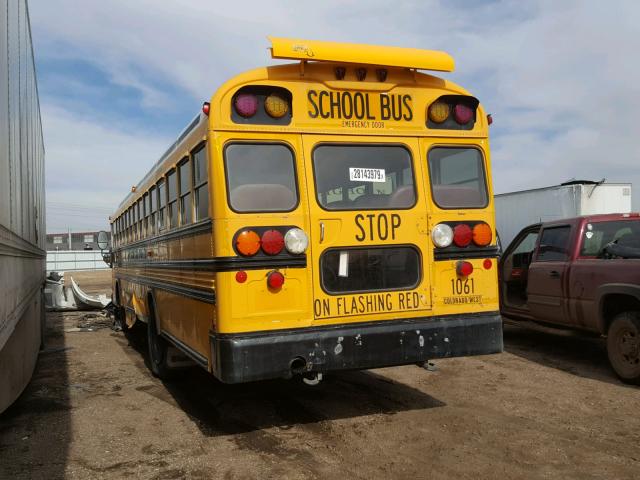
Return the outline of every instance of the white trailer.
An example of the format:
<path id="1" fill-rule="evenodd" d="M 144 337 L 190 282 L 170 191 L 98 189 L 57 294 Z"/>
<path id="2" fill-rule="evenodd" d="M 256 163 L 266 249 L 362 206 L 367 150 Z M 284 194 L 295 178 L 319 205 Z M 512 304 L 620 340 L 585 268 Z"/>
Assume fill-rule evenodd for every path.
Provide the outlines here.
<path id="1" fill-rule="evenodd" d="M 586 215 L 610 213 L 631 213 L 631 191 L 632 185 L 628 183 L 609 183 L 585 181 L 573 181 L 556 186 L 506 193 L 495 195 L 496 228 L 502 245 L 505 249 L 521 229 L 528 225 L 540 222 Z"/>

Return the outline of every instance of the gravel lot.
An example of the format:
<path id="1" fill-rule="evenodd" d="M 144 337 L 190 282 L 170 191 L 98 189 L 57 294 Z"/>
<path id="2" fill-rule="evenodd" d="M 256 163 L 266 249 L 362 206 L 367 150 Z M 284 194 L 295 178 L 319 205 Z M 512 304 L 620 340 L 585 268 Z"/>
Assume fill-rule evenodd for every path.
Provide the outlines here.
<path id="1" fill-rule="evenodd" d="M 112 331 L 106 318 L 78 313 L 49 313 L 47 347 L 41 354 L 33 380 L 17 403 L 0 416 L 0 479 L 26 479 L 147 478 L 151 479 L 374 478 L 579 478 L 636 479 L 640 477 L 640 388 L 626 386 L 617 380 L 607 365 L 604 344 L 600 339 L 507 325 L 505 329 L 505 353 L 491 356 L 440 360 L 434 373 L 412 366 L 331 375 L 317 388 L 283 380 L 231 386 L 221 384 L 199 369 L 188 370 L 180 381 L 165 384 L 152 377 L 145 364 L 145 347 L 142 341 L 129 342 L 122 333 Z M 72 275 L 90 293 L 108 292 L 110 271 Z"/>

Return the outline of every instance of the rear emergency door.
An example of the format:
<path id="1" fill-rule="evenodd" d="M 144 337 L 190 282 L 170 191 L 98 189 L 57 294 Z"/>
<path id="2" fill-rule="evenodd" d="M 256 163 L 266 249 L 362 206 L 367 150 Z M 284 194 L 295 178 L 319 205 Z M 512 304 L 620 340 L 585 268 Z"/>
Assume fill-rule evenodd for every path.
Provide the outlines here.
<path id="1" fill-rule="evenodd" d="M 430 283 L 425 264 L 425 246 L 429 245 L 426 224 L 426 202 L 418 179 L 424 178 L 418 155 L 418 141 L 410 138 L 385 139 L 341 136 L 332 137 L 308 135 L 303 137 L 310 219 L 310 264 L 313 270 L 313 310 L 315 324 L 346 323 L 425 316 L 424 311 L 430 309 Z"/>

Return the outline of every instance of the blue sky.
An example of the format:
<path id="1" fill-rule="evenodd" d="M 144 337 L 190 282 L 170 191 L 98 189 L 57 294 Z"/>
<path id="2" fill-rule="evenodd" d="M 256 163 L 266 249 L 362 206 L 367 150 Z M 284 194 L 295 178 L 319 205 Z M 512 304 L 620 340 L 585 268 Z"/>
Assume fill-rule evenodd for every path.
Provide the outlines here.
<path id="1" fill-rule="evenodd" d="M 202 0 L 112 0 L 108 2 L 64 0 L 29 0 L 38 75 L 47 164 L 48 231 L 106 228 L 106 217 L 162 153 L 222 82 L 241 71 L 270 63 L 267 35 L 392 45 L 444 50 L 455 56 L 456 72 L 446 75 L 475 94 L 494 117 L 491 140 L 495 191 L 500 192 L 551 185 L 573 178 L 634 182 L 634 208 L 640 208 L 640 147 L 635 138 L 640 107 L 640 64 L 635 61 L 640 41 L 637 36 L 640 8 L 636 2 L 620 1 L 613 7 L 594 1 L 399 1 L 392 4 L 386 1 L 249 1 L 233 4 Z"/>

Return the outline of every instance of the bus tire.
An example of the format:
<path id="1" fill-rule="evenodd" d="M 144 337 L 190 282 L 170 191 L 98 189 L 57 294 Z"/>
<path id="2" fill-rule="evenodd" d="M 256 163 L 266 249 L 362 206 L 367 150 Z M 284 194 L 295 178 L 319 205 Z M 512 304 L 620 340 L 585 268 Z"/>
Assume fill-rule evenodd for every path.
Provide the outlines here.
<path id="1" fill-rule="evenodd" d="M 154 303 L 150 301 L 149 306 L 149 317 L 147 327 L 147 339 L 149 363 L 150 369 L 154 376 L 162 380 L 168 380 L 174 377 L 175 371 L 168 366 L 168 357 L 169 345 L 167 341 L 158 334 L 156 320 Z"/>
<path id="2" fill-rule="evenodd" d="M 608 329 L 607 344 L 607 351 L 610 363 L 614 371 L 623 382 L 631 384 L 640 384 L 640 312 L 630 311 L 632 312 L 623 312 L 614 317 Z"/>

